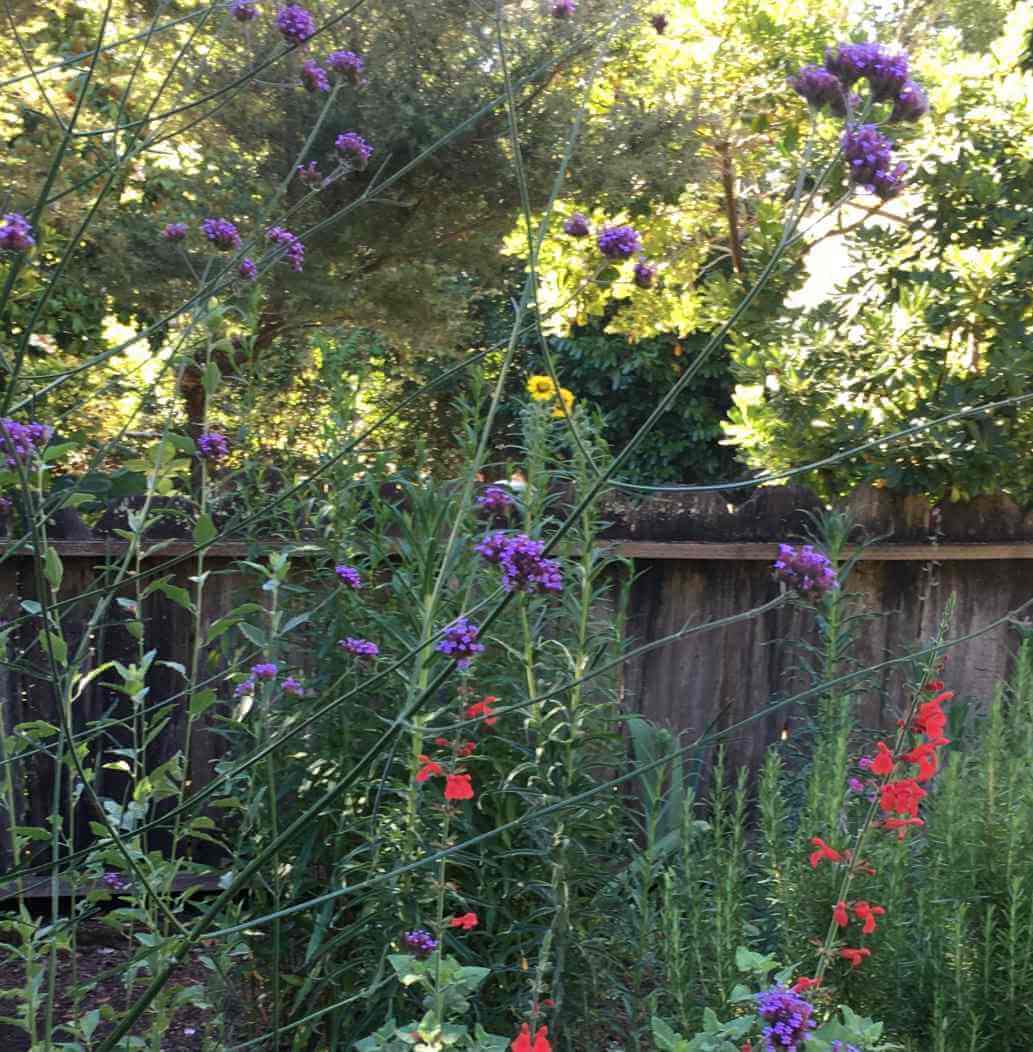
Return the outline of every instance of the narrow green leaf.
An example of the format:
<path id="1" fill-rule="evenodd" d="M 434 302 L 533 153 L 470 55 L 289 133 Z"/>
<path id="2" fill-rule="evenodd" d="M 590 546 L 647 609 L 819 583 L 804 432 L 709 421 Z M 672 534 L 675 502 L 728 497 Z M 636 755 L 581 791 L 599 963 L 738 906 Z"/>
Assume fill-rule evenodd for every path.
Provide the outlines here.
<path id="1" fill-rule="evenodd" d="M 193 539 L 196 544 L 203 545 L 210 543 L 218 534 L 218 533 L 210 515 L 206 513 L 198 517 L 193 533 Z"/>

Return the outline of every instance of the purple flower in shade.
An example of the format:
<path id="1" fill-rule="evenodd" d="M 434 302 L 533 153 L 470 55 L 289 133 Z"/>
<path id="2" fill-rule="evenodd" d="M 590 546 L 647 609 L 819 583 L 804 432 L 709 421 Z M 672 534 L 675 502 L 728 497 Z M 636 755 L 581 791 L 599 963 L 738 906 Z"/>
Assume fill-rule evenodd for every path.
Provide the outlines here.
<path id="1" fill-rule="evenodd" d="M 5 496 L 0 496 L 0 516 L 8 514 L 13 508 L 13 503 L 11 499 Z"/>
<path id="2" fill-rule="evenodd" d="M 349 586 L 353 589 L 362 589 L 363 583 L 359 571 L 355 568 L 348 565 L 343 564 L 335 566 L 335 573 L 341 581 Z"/>
<path id="3" fill-rule="evenodd" d="M 243 258 L 238 266 L 238 274 L 241 279 L 250 282 L 257 280 L 258 272 L 256 264 L 250 258 Z"/>
<path id="4" fill-rule="evenodd" d="M 571 236 L 578 237 L 587 236 L 590 232 L 590 226 L 587 217 L 581 213 L 575 213 L 566 220 L 563 226 L 564 232 Z"/>
<path id="5" fill-rule="evenodd" d="M 12 251 L 24 251 L 34 246 L 36 242 L 32 235 L 32 229 L 26 217 L 19 213 L 6 213 L 0 223 L 0 248 Z"/>
<path id="6" fill-rule="evenodd" d="M 325 70 L 312 60 L 306 60 L 303 64 L 301 74 L 301 82 L 305 89 L 311 93 L 330 91 L 330 84 L 328 76 Z"/>
<path id="7" fill-rule="evenodd" d="M 350 80 L 355 84 L 359 83 L 365 64 L 363 58 L 355 52 L 344 50 L 337 50 L 328 55 L 326 61 L 327 67 L 334 72 Z"/>
<path id="8" fill-rule="evenodd" d="M 288 42 L 296 44 L 302 44 L 316 32 L 316 21 L 312 14 L 304 8 L 295 4 L 289 4 L 278 12 L 275 21 L 276 27 Z"/>
<path id="9" fill-rule="evenodd" d="M 285 693 L 301 697 L 305 691 L 301 682 L 293 676 L 285 677 L 281 684 L 281 688 Z"/>
<path id="10" fill-rule="evenodd" d="M 910 122 L 919 120 L 929 112 L 929 101 L 921 87 L 912 81 L 907 81 L 895 99 L 893 109 L 889 118 L 890 122 Z"/>
<path id="11" fill-rule="evenodd" d="M 201 222 L 201 230 L 206 239 L 217 248 L 221 250 L 234 250 L 240 247 L 241 240 L 237 227 L 230 221 L 220 218 L 207 218 Z"/>
<path id="12" fill-rule="evenodd" d="M 668 18 L 662 13 L 652 16 L 651 23 L 658 34 L 663 35 L 668 27 Z"/>
<path id="13" fill-rule="evenodd" d="M 479 507 L 492 513 L 506 512 L 514 503 L 514 497 L 509 491 L 497 486 L 489 486 L 476 498 L 476 502 Z"/>
<path id="14" fill-rule="evenodd" d="M 553 0 L 552 7 L 552 16 L 558 19 L 565 19 L 574 15 L 577 6 L 575 0 Z"/>
<path id="15" fill-rule="evenodd" d="M 502 584 L 506 591 L 517 591 L 529 593 L 544 592 L 558 592 L 562 590 L 563 581 L 559 563 L 543 556 L 544 542 L 533 540 L 525 534 L 509 535 L 501 531 L 494 531 L 475 547 L 476 551 L 489 562 L 499 565 L 503 576 Z"/>
<path id="16" fill-rule="evenodd" d="M 637 286 L 644 289 L 652 287 L 657 273 L 657 267 L 644 261 L 640 261 L 636 263 L 634 270 L 634 281 Z"/>
<path id="17" fill-rule="evenodd" d="M 813 1010 L 811 1003 L 785 987 L 777 985 L 756 995 L 757 1013 L 765 1024 L 762 1033 L 764 1052 L 796 1052 L 809 1037 L 809 1032 L 816 1024 L 812 1018 Z"/>
<path id="18" fill-rule="evenodd" d="M 206 431 L 199 436 L 196 442 L 197 449 L 200 457 L 207 461 L 216 462 L 225 458 L 229 453 L 228 439 L 222 433 L 214 431 Z"/>
<path id="19" fill-rule="evenodd" d="M 278 671 L 278 664 L 271 662 L 255 664 L 251 669 L 251 674 L 255 679 L 268 680 L 272 680 L 276 678 Z"/>
<path id="20" fill-rule="evenodd" d="M 786 544 L 779 544 L 779 559 L 773 565 L 773 571 L 776 578 L 808 599 L 813 600 L 820 599 L 825 593 L 838 587 L 836 572 L 828 558 L 822 553 L 815 551 L 811 545 L 804 545 L 798 549 Z"/>
<path id="21" fill-rule="evenodd" d="M 130 887 L 130 883 L 124 879 L 121 875 L 112 871 L 108 871 L 102 877 L 100 882 L 108 890 L 114 893 L 121 893 L 127 891 Z"/>
<path id="22" fill-rule="evenodd" d="M 848 781 L 848 791 L 852 793 L 859 794 L 863 793 L 865 789 L 864 782 L 855 777 L 851 777 Z"/>
<path id="23" fill-rule="evenodd" d="M 322 182 L 322 176 L 315 161 L 311 161 L 306 165 L 298 165 L 296 169 L 296 173 L 300 181 L 306 185 L 313 186 Z"/>
<path id="24" fill-rule="evenodd" d="M 186 223 L 180 222 L 166 224 L 162 231 L 161 236 L 164 240 L 171 242 L 179 242 L 185 239 L 188 233 L 188 227 Z"/>
<path id="25" fill-rule="evenodd" d="M 267 238 L 274 243 L 286 246 L 285 257 L 294 271 L 301 272 L 303 268 L 305 249 L 299 238 L 288 230 L 278 226 L 272 226 L 267 231 Z"/>
<path id="26" fill-rule="evenodd" d="M 858 761 L 858 766 L 863 770 L 870 770 L 873 762 L 873 758 L 865 756 L 860 758 Z"/>
<path id="27" fill-rule="evenodd" d="M 244 23 L 254 20 L 257 16 L 258 12 L 255 0 L 232 0 L 229 9 L 233 17 L 238 21 Z"/>
<path id="28" fill-rule="evenodd" d="M 364 168 L 373 152 L 373 147 L 356 132 L 346 132 L 338 135 L 335 140 L 335 146 L 338 152 L 346 157 L 350 158 L 355 167 L 360 169 Z"/>
<path id="29" fill-rule="evenodd" d="M 456 660 L 460 669 L 468 668 L 473 657 L 485 650 L 485 646 L 477 641 L 479 628 L 464 617 L 460 617 L 446 628 L 441 639 L 436 646 L 436 650 Z"/>
<path id="30" fill-rule="evenodd" d="M 426 930 L 418 929 L 404 932 L 403 941 L 405 947 L 418 957 L 427 957 L 438 948 L 438 941 Z"/>
<path id="31" fill-rule="evenodd" d="M 339 641 L 339 646 L 346 651 L 359 657 L 366 657 L 371 658 L 376 657 L 379 653 L 379 647 L 373 642 L 359 638 L 351 637 L 347 637 L 345 640 Z"/>
<path id="32" fill-rule="evenodd" d="M 46 445 L 53 432 L 49 426 L 35 422 L 22 424 L 10 418 L 0 418 L 0 453 L 9 467 L 14 467 L 20 463 L 26 463 Z"/>
<path id="33" fill-rule="evenodd" d="M 604 256 L 611 259 L 627 259 L 641 250 L 641 239 L 639 233 L 632 227 L 624 225 L 603 228 L 597 239 L 599 249 Z"/>
<path id="34" fill-rule="evenodd" d="M 907 168 L 902 162 L 892 166 L 892 142 L 871 123 L 848 128 L 842 136 L 842 146 L 850 181 L 885 199 L 892 197 L 898 191 Z"/>
<path id="35" fill-rule="evenodd" d="M 788 84 L 813 107 L 819 110 L 827 107 L 831 113 L 840 117 L 845 116 L 847 95 L 841 80 L 822 66 L 809 65 L 800 69 L 797 74 L 789 79 Z M 851 109 L 856 96 L 850 95 Z"/>
<path id="36" fill-rule="evenodd" d="M 895 98 L 907 82 L 909 66 L 907 54 L 893 53 L 876 42 L 855 44 L 844 44 L 826 50 L 825 66 L 846 88 L 862 79 L 867 80 L 874 101 L 886 101 Z"/>
<path id="37" fill-rule="evenodd" d="M 255 680 L 249 677 L 236 686 L 234 690 L 234 696 L 240 698 L 252 695 L 255 689 Z"/>

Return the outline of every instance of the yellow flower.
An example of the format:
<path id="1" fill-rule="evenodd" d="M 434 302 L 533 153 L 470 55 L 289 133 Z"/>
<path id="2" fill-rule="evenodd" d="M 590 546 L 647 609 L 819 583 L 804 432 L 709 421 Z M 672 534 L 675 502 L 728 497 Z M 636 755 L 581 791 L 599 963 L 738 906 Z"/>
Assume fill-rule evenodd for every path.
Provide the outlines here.
<path id="1" fill-rule="evenodd" d="M 537 401 L 547 401 L 552 399 L 556 393 L 556 388 L 551 378 L 546 375 L 534 375 L 529 378 L 527 384 L 527 389 L 533 399 Z"/>
<path id="2" fill-rule="evenodd" d="M 563 388 L 559 388 L 559 397 L 562 399 L 567 415 L 572 411 L 575 401 L 575 397 L 569 389 Z M 563 409 L 557 406 L 551 414 L 553 418 L 563 418 L 565 414 Z"/>

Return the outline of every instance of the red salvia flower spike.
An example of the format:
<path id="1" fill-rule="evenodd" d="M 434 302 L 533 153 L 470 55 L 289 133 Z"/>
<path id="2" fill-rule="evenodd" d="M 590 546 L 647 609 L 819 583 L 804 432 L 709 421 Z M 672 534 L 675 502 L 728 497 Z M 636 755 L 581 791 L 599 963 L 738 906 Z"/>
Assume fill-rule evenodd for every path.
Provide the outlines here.
<path id="1" fill-rule="evenodd" d="M 835 923 L 840 927 L 846 927 L 849 923 L 849 917 L 846 902 L 841 900 L 837 902 L 833 908 L 833 918 Z"/>
<path id="2" fill-rule="evenodd" d="M 819 837 L 811 837 L 810 844 L 817 849 L 809 855 L 809 861 L 812 869 L 817 867 L 821 861 L 826 860 L 831 862 L 838 863 L 843 861 L 843 855 L 828 845 Z"/>
<path id="3" fill-rule="evenodd" d="M 468 773 L 446 774 L 446 784 L 444 796 L 446 800 L 470 800 L 474 798 L 474 792 L 471 782 L 471 777 Z"/>
<path id="4" fill-rule="evenodd" d="M 854 969 L 859 968 L 865 958 L 870 957 L 871 951 L 866 948 L 841 948 L 838 955 L 849 962 Z"/>
<path id="5" fill-rule="evenodd" d="M 873 775 L 880 776 L 885 776 L 892 773 L 895 765 L 894 757 L 891 751 L 884 742 L 877 743 L 877 754 L 870 766 L 870 770 Z"/>

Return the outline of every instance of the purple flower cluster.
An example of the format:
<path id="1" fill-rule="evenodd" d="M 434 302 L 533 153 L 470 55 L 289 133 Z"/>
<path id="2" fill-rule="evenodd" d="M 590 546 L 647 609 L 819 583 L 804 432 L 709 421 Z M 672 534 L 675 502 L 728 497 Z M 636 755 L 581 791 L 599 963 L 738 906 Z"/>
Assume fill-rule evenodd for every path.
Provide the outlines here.
<path id="1" fill-rule="evenodd" d="M 338 152 L 344 156 L 350 158 L 356 168 L 364 169 L 373 151 L 373 147 L 361 136 L 355 132 L 346 132 L 338 135 L 335 140 L 335 146 Z"/>
<path id="2" fill-rule="evenodd" d="M 929 111 L 929 104 L 927 96 L 920 86 L 910 80 L 904 86 L 896 97 L 890 117 L 890 122 L 910 122 L 917 121 Z"/>
<path id="3" fill-rule="evenodd" d="M 812 1018 L 813 1006 L 806 1000 L 784 987 L 777 985 L 757 995 L 757 1013 L 766 1024 L 762 1032 L 764 1052 L 795 1052 L 809 1036 L 809 1032 L 816 1024 Z"/>
<path id="4" fill-rule="evenodd" d="M 479 628 L 464 617 L 460 617 L 446 628 L 442 637 L 436 646 L 436 650 L 456 660 L 460 669 L 468 668 L 473 657 L 485 650 L 485 645 L 478 642 Z"/>
<path id="5" fill-rule="evenodd" d="M 555 0 L 552 4 L 552 16 L 558 19 L 565 19 L 574 15 L 577 5 L 575 0 Z"/>
<path id="6" fill-rule="evenodd" d="M 893 196 L 899 191 L 907 166 L 902 162 L 892 165 L 892 142 L 871 123 L 847 128 L 842 137 L 842 147 L 851 182 L 861 186 L 885 200 Z"/>
<path id="7" fill-rule="evenodd" d="M 255 0 L 232 0 L 229 10 L 233 17 L 238 21 L 244 23 L 254 20 L 257 16 L 258 12 Z"/>
<path id="8" fill-rule="evenodd" d="M 49 440 L 53 432 L 49 426 L 36 422 L 22 424 L 10 418 L 0 418 L 0 453 L 9 467 L 29 461 Z"/>
<path id="9" fill-rule="evenodd" d="M 286 693 L 295 696 L 302 696 L 304 692 L 303 684 L 299 680 L 292 676 L 284 677 L 281 686 L 282 690 Z"/>
<path id="10" fill-rule="evenodd" d="M 636 263 L 634 270 L 634 281 L 637 286 L 644 289 L 652 287 L 657 273 L 657 267 L 645 261 L 640 261 Z"/>
<path id="11" fill-rule="evenodd" d="M 339 641 L 339 646 L 344 650 L 359 657 L 366 657 L 370 658 L 375 657 L 379 654 L 379 647 L 373 642 L 359 638 L 351 637 L 347 637 L 345 640 Z"/>
<path id="12" fill-rule="evenodd" d="M 625 225 L 619 225 L 604 228 L 598 236 L 597 242 L 600 252 L 609 259 L 627 259 L 641 250 L 641 238 L 639 234 L 633 227 Z"/>
<path id="13" fill-rule="evenodd" d="M 514 497 L 509 491 L 498 486 L 488 486 L 476 499 L 476 503 L 480 508 L 492 513 L 499 513 L 506 512 L 514 503 Z"/>
<path id="14" fill-rule="evenodd" d="M 327 72 L 312 60 L 306 60 L 303 64 L 301 74 L 301 81 L 304 88 L 311 93 L 321 92 L 325 93 L 330 91 L 330 84 Z"/>
<path id="15" fill-rule="evenodd" d="M 278 664 L 271 662 L 254 664 L 251 669 L 251 675 L 256 679 L 271 680 L 275 679 L 278 673 Z"/>
<path id="16" fill-rule="evenodd" d="M 476 551 L 489 562 L 499 565 L 503 575 L 502 586 L 508 592 L 517 591 L 529 593 L 561 591 L 563 586 L 562 575 L 558 561 L 543 557 L 544 542 L 533 540 L 525 534 L 510 535 L 500 531 L 494 531 L 475 547 Z"/>
<path id="17" fill-rule="evenodd" d="M 304 8 L 295 4 L 289 4 L 278 12 L 275 21 L 276 27 L 289 43 L 302 44 L 316 32 L 316 21 L 312 14 Z"/>
<path id="18" fill-rule="evenodd" d="M 243 258 L 238 266 L 238 274 L 241 279 L 249 282 L 253 282 L 257 280 L 258 270 L 254 261 L 249 258 Z"/>
<path id="19" fill-rule="evenodd" d="M 862 79 L 867 81 L 874 101 L 886 101 L 894 99 L 908 81 L 909 65 L 907 54 L 891 52 L 876 42 L 844 44 L 825 50 L 825 68 L 836 77 L 847 88 Z"/>
<path id="20" fill-rule="evenodd" d="M 300 181 L 306 185 L 312 186 L 321 183 L 322 177 L 316 161 L 311 161 L 306 165 L 298 165 L 296 169 L 296 173 Z"/>
<path id="21" fill-rule="evenodd" d="M 266 232 L 267 239 L 275 243 L 286 246 L 285 257 L 294 272 L 301 272 L 303 268 L 305 251 L 304 246 L 298 237 L 288 230 L 279 226 L 272 226 Z"/>
<path id="22" fill-rule="evenodd" d="M 590 232 L 590 226 L 587 217 L 581 213 L 574 213 L 565 222 L 563 228 L 565 233 L 572 236 L 579 237 L 587 236 Z"/>
<path id="23" fill-rule="evenodd" d="M 660 35 L 664 34 L 668 26 L 668 18 L 662 13 L 654 15 L 651 19 L 651 23 L 656 32 Z"/>
<path id="24" fill-rule="evenodd" d="M 348 565 L 343 564 L 335 566 L 335 573 L 342 583 L 349 585 L 353 589 L 362 589 L 363 583 L 359 571 L 355 568 Z"/>
<path id="25" fill-rule="evenodd" d="M 17 252 L 24 251 L 34 246 L 36 242 L 32 235 L 32 229 L 26 217 L 19 213 L 6 213 L 0 223 L 0 249 Z"/>
<path id="26" fill-rule="evenodd" d="M 405 947 L 418 956 L 428 956 L 438 948 L 438 942 L 428 931 L 420 929 L 405 932 L 403 938 Z"/>
<path id="27" fill-rule="evenodd" d="M 219 250 L 234 250 L 240 247 L 241 240 L 237 227 L 231 222 L 222 218 L 205 218 L 201 224 L 201 229 L 205 238 Z"/>
<path id="28" fill-rule="evenodd" d="M 815 551 L 811 545 L 805 545 L 797 549 L 790 545 L 779 544 L 779 559 L 772 565 L 775 577 L 808 599 L 818 599 L 827 592 L 838 587 L 836 572 L 828 558 L 823 553 Z"/>
<path id="29" fill-rule="evenodd" d="M 102 876 L 100 883 L 111 892 L 120 893 L 127 891 L 130 887 L 130 883 L 124 879 L 121 875 L 112 871 L 108 871 Z"/>
<path id="30" fill-rule="evenodd" d="M 228 439 L 222 433 L 214 431 L 206 431 L 199 436 L 196 443 L 199 455 L 207 461 L 216 462 L 225 458 L 229 453 Z"/>
<path id="31" fill-rule="evenodd" d="M 847 112 L 847 101 L 849 97 L 851 111 L 860 101 L 859 97 L 852 93 L 848 94 L 839 78 L 822 66 L 808 65 L 801 68 L 795 76 L 789 78 L 789 85 L 812 106 L 816 109 L 828 108 L 831 113 L 839 117 L 844 117 Z"/>
<path id="32" fill-rule="evenodd" d="M 164 240 L 171 242 L 179 242 L 185 239 L 188 233 L 188 224 L 181 222 L 174 222 L 166 225 L 162 231 L 161 235 Z"/>
<path id="33" fill-rule="evenodd" d="M 363 58 L 356 53 L 348 50 L 337 50 L 327 55 L 326 64 L 330 70 L 358 84 L 365 65 Z"/>

